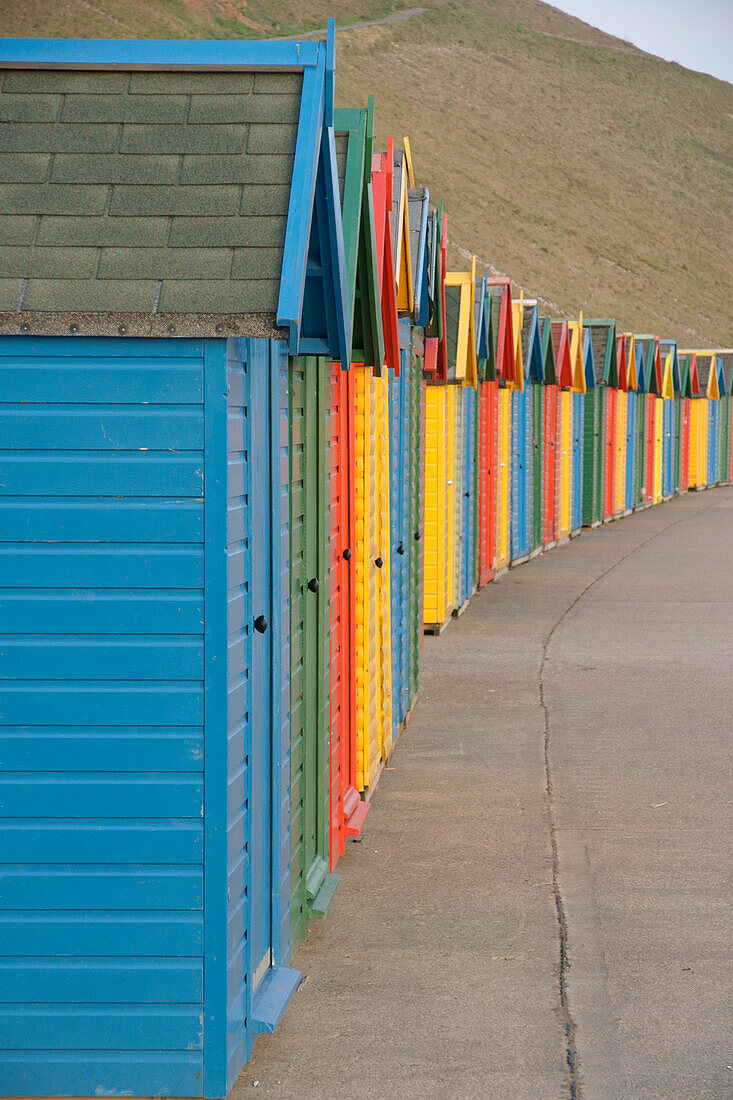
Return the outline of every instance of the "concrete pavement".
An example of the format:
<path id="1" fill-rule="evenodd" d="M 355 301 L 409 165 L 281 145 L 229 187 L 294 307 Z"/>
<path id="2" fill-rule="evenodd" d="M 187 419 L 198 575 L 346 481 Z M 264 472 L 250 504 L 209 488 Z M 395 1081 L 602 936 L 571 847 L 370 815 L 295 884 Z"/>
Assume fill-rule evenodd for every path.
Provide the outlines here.
<path id="1" fill-rule="evenodd" d="M 505 576 L 482 592 L 441 638 L 426 638 L 419 702 L 380 783 L 361 843 L 351 843 L 339 867 L 342 882 L 327 918 L 313 923 L 296 963 L 307 977 L 275 1034 L 261 1038 L 232 1095 L 241 1100 L 257 1082 L 258 1094 L 283 1098 L 415 1097 L 637 1100 L 733 1097 L 731 1034 L 731 716 L 733 488 L 691 495 L 588 533 Z"/>

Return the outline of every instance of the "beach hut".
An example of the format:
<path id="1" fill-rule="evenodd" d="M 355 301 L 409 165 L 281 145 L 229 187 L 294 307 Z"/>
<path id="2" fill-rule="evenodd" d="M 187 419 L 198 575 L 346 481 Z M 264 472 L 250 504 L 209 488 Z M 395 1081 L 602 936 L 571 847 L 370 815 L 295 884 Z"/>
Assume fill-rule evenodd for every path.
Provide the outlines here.
<path id="1" fill-rule="evenodd" d="M 473 544 L 473 487 L 475 439 L 474 397 L 476 382 L 476 345 L 474 329 L 474 305 L 475 259 L 472 272 L 447 272 L 445 283 L 446 309 L 446 325 L 449 420 L 452 437 L 448 442 L 452 460 L 452 472 L 449 485 L 449 496 L 452 502 L 453 614 L 460 615 L 472 591 L 473 565 L 471 555 Z"/>
<path id="2" fill-rule="evenodd" d="M 604 521 L 604 488 L 606 481 L 607 450 L 606 415 L 607 391 L 617 384 L 617 351 L 615 322 L 607 319 L 591 319 L 584 322 L 585 327 L 589 330 L 593 355 L 595 385 L 586 391 L 584 424 L 583 524 L 587 526 L 595 526 Z"/>
<path id="3" fill-rule="evenodd" d="M 635 418 L 634 469 L 634 510 L 639 510 L 646 507 L 646 489 L 645 485 L 646 459 L 645 441 L 646 437 L 647 403 L 647 374 L 644 350 L 640 343 L 635 343 L 636 374 L 637 380 Z"/>
<path id="4" fill-rule="evenodd" d="M 733 382 L 733 350 L 725 350 L 719 351 L 719 359 L 722 372 L 720 421 L 721 425 L 720 444 L 720 484 L 729 484 L 733 479 L 733 424 L 732 420 Z"/>
<path id="5" fill-rule="evenodd" d="M 393 745 L 392 701 L 390 545 L 389 374 L 399 372 L 401 360 L 400 338 L 395 295 L 395 269 L 391 227 L 394 159 L 392 142 L 389 138 L 386 153 L 373 153 L 371 165 L 376 269 L 378 273 L 385 349 L 385 362 L 376 368 L 354 363 L 354 500 L 355 532 L 353 552 L 356 593 L 355 631 L 356 663 L 356 731 L 357 781 L 360 791 L 374 787 Z"/>
<path id="6" fill-rule="evenodd" d="M 534 556 L 542 550 L 542 466 L 544 371 L 544 363 L 537 301 L 523 299 L 522 357 L 527 397 L 527 459 L 529 470 L 527 480 L 527 521 L 529 556 Z"/>
<path id="7" fill-rule="evenodd" d="M 523 298 L 512 302 L 513 327 L 515 346 L 515 383 L 511 396 L 512 438 L 511 473 L 511 518 L 510 555 L 512 564 L 518 564 L 529 559 L 529 524 L 531 501 L 531 464 L 530 460 L 531 438 L 531 394 L 526 383 L 523 356 Z"/>
<path id="8" fill-rule="evenodd" d="M 662 413 L 661 407 L 662 371 L 660 342 L 658 337 L 651 335 L 636 335 L 636 343 L 642 350 L 644 359 L 645 399 L 644 436 L 643 448 L 644 462 L 644 473 L 643 477 L 644 493 L 643 504 L 649 505 L 655 502 L 655 495 L 661 501 L 661 451 L 662 428 L 660 420 Z M 658 464 L 660 468 L 657 476 Z"/>
<path id="9" fill-rule="evenodd" d="M 426 337 L 426 363 L 429 345 L 434 348 L 435 368 L 428 376 L 425 398 L 424 530 L 423 607 L 424 631 L 430 633 L 440 633 L 452 613 L 452 503 L 449 491 L 451 478 L 448 446 L 449 442 L 447 368 L 446 307 L 445 293 L 447 242 L 447 220 L 440 201 L 435 218 L 436 261 L 433 268 L 434 288 L 432 297 L 435 304 L 434 317 Z M 436 315 L 441 319 L 438 327 Z"/>
<path id="10" fill-rule="evenodd" d="M 693 380 L 691 368 L 693 364 L 693 355 L 682 352 L 678 352 L 680 375 L 680 456 L 679 461 L 680 471 L 679 475 L 680 493 L 688 492 L 690 485 L 690 471 L 691 461 L 690 457 L 691 439 L 690 431 L 691 423 L 691 401 L 693 394 Z M 696 385 L 696 368 L 694 374 Z"/>
<path id="11" fill-rule="evenodd" d="M 3 947 L 17 959 L 0 989 L 3 1022 L 16 1037 L 0 1058 L 4 1094 L 226 1096 L 262 1031 L 273 1031 L 298 981 L 291 957 L 290 651 L 289 360 L 300 355 L 348 361 L 351 341 L 333 132 L 333 24 L 327 43 L 5 41 L 0 48 L 3 92 L 19 108 L 5 143 L 55 165 L 41 180 L 13 185 L 24 214 L 4 219 L 16 229 L 11 266 L 0 277 L 13 306 L 0 314 L 3 421 L 3 492 L 13 494 L 4 532 L 4 766 L 26 777 L 3 790 L 4 812 L 34 824 L 4 832 Z M 328 820 L 312 848 L 311 903 L 328 881 Z"/>
<path id="12" fill-rule="evenodd" d="M 330 472 L 330 612 L 329 633 L 330 669 L 330 865 L 332 871 L 343 852 L 347 837 L 359 835 L 371 805 L 359 795 L 356 734 L 356 635 L 355 518 L 355 423 L 354 370 L 344 371 L 338 361 L 331 363 L 328 465 Z M 341 197 L 345 268 L 352 321 L 351 361 L 367 368 L 381 369 L 385 354 L 374 226 L 374 208 L 371 176 L 374 106 L 371 96 L 366 109 L 341 109 L 334 112 L 335 146 Z M 298 447 L 290 446 L 291 477 L 296 483 L 302 452 L 302 440 Z M 301 407 L 298 420 L 302 427 L 307 424 Z"/>
<path id="13" fill-rule="evenodd" d="M 410 707 L 410 655 L 411 639 L 418 624 L 411 620 L 411 556 L 419 550 L 410 536 L 411 495 L 418 490 L 411 476 L 417 465 L 410 455 L 411 442 L 421 449 L 421 431 L 411 431 L 411 382 L 416 345 L 412 337 L 413 324 L 424 326 L 429 318 L 427 247 L 428 191 L 415 185 L 409 140 L 404 138 L 405 152 L 393 155 L 392 227 L 399 237 L 399 244 L 395 246 L 397 305 L 409 310 L 409 316 L 402 316 L 399 321 L 400 369 L 389 373 L 390 563 L 391 658 L 392 680 L 392 720 L 393 742 L 397 737 Z M 401 282 L 408 286 L 409 293 L 402 293 Z M 419 623 L 421 634 L 422 614 L 421 607 Z"/>
<path id="14" fill-rule="evenodd" d="M 702 450 L 704 442 L 701 423 L 705 410 L 704 397 L 701 393 L 697 369 L 697 353 L 682 351 L 680 355 L 688 373 L 688 387 L 690 395 L 689 416 L 688 478 L 688 490 L 705 489 L 704 465 Z"/>
<path id="15" fill-rule="evenodd" d="M 571 517 L 571 535 L 576 536 L 582 529 L 584 420 L 584 407 L 587 384 L 585 358 L 590 342 L 589 334 L 583 329 L 582 312 L 579 321 L 569 321 L 570 349 L 573 377 L 572 453 L 572 494 Z"/>
<path id="16" fill-rule="evenodd" d="M 663 338 L 660 342 L 662 359 L 666 367 L 666 360 L 669 355 L 670 366 L 672 401 L 671 408 L 667 415 L 670 422 L 670 450 L 669 471 L 666 488 L 663 484 L 663 490 L 669 489 L 669 495 L 676 496 L 680 494 L 680 480 L 682 425 L 682 408 L 680 366 L 677 341 Z M 665 384 L 663 376 L 663 389 Z"/>
<path id="17" fill-rule="evenodd" d="M 558 543 L 566 541 L 570 538 L 572 518 L 572 428 L 573 406 L 572 401 L 573 379 L 573 365 L 571 361 L 568 322 L 564 320 L 552 320 L 552 337 L 557 385 L 556 460 L 556 491 L 557 505 L 555 531 L 555 538 Z"/>
<path id="18" fill-rule="evenodd" d="M 628 515 L 634 508 L 634 482 L 636 450 L 636 422 L 638 381 L 636 366 L 637 359 L 635 342 L 632 334 L 624 334 L 625 348 L 625 422 L 624 489 L 623 514 Z"/>
<path id="19" fill-rule="evenodd" d="M 477 485 L 478 507 L 478 550 L 477 554 L 478 576 L 477 583 L 480 588 L 493 579 L 494 569 L 496 474 L 496 433 L 498 384 L 496 374 L 497 339 L 498 333 L 494 325 L 491 306 L 493 301 L 487 293 L 485 273 L 476 285 L 474 302 L 475 316 L 474 326 L 477 343 L 477 372 L 479 380 L 477 402 L 478 438 L 478 468 Z"/>
<path id="20" fill-rule="evenodd" d="M 626 512 L 626 473 L 627 451 L 626 445 L 627 435 L 628 405 L 627 336 L 623 334 L 617 337 L 617 368 L 618 382 L 615 395 L 615 421 L 614 516 L 619 517 Z"/>
<path id="21" fill-rule="evenodd" d="M 719 399 L 720 395 L 719 382 L 720 376 L 717 352 L 696 350 L 696 361 L 701 400 L 705 400 L 705 408 L 700 410 L 698 419 L 699 423 L 699 458 L 698 475 L 708 488 L 717 483 L 717 456 Z"/>
<path id="22" fill-rule="evenodd" d="M 674 398 L 673 357 L 672 350 L 662 346 L 663 364 L 662 397 L 662 448 L 661 471 L 661 496 L 665 501 L 672 498 L 674 491 L 674 444 L 673 440 L 675 403 Z"/>
<path id="23" fill-rule="evenodd" d="M 728 456 L 726 432 L 727 410 L 727 395 L 725 374 L 721 354 L 717 353 L 718 385 L 719 396 L 716 429 L 716 478 L 718 484 L 725 484 L 728 480 Z"/>
<path id="24" fill-rule="evenodd" d="M 504 277 L 488 277 L 487 282 L 487 293 L 491 298 L 492 323 L 495 327 L 497 334 L 496 368 L 498 384 L 497 402 L 496 491 L 496 524 L 494 565 L 495 575 L 503 572 L 509 567 L 511 548 L 511 443 L 512 435 L 511 396 L 516 380 L 516 346 L 514 331 L 511 292 L 511 280 Z"/>
<path id="25" fill-rule="evenodd" d="M 542 318 L 540 322 L 541 342 L 543 358 L 544 388 L 543 413 L 542 510 L 542 544 L 545 549 L 555 546 L 558 503 L 557 452 L 557 437 L 559 390 L 555 361 L 552 324 L 551 318 Z"/>
<path id="26" fill-rule="evenodd" d="M 396 546 L 396 554 L 407 559 L 408 580 L 407 619 L 408 626 L 406 718 L 414 702 L 418 688 L 423 629 L 423 550 L 422 533 L 424 520 L 425 384 L 423 377 L 425 358 L 425 333 L 430 320 L 434 266 L 431 262 L 431 230 L 429 226 L 429 191 L 415 184 L 409 141 L 406 136 L 403 141 L 408 178 L 408 202 L 411 260 L 414 294 L 413 325 L 411 329 L 410 352 L 403 360 L 407 375 L 406 418 L 408 426 L 406 483 L 408 487 L 405 537 L 402 541 L 404 555 L 399 555 L 400 542 Z"/>

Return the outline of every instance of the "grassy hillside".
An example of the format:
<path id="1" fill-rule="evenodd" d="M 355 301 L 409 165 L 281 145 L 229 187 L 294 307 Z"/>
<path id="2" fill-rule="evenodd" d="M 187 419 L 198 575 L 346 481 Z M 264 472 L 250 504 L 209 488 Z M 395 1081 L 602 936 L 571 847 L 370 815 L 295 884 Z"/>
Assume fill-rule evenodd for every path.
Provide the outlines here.
<path id="1" fill-rule="evenodd" d="M 471 252 L 537 296 L 553 311 L 616 316 L 623 326 L 677 335 L 683 344 L 733 345 L 733 86 L 658 59 L 535 0 L 422 0 L 423 10 L 379 25 L 340 32 L 337 44 L 337 100 L 355 106 L 376 92 L 378 138 L 409 133 L 419 180 L 447 199 L 453 266 L 464 266 Z M 259 37 L 313 33 L 334 13 L 340 25 L 383 19 L 418 6 L 419 0 L 338 0 L 332 4 L 316 0 L 4 0 L 0 14 L 0 33 L 8 35 L 94 37 Z"/>

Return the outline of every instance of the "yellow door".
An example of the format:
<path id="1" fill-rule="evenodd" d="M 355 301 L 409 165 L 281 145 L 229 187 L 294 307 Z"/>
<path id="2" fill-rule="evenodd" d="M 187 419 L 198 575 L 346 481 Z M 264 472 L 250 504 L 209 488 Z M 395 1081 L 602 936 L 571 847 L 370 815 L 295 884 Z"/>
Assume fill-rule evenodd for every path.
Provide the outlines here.
<path id="1" fill-rule="evenodd" d="M 448 484 L 449 480 L 447 426 L 447 386 L 427 385 L 426 390 L 425 464 L 424 571 L 424 624 L 430 626 L 441 625 L 449 616 L 447 582 L 448 541 L 450 532 L 448 521 Z"/>
<path id="2" fill-rule="evenodd" d="M 377 656 L 376 678 L 378 739 L 380 758 L 386 761 L 392 747 L 391 648 L 390 568 L 389 423 L 388 371 L 380 377 L 371 376 L 371 385 L 374 396 L 374 421 L 376 524 L 374 531 L 377 605 L 377 622 L 376 626 Z"/>
<path id="3" fill-rule="evenodd" d="M 657 397 L 656 402 L 654 453 L 653 505 L 661 502 L 662 496 L 663 439 L 663 398 Z"/>
<path id="4" fill-rule="evenodd" d="M 376 517 L 376 450 L 373 426 L 375 413 L 374 406 L 375 395 L 371 383 L 371 369 L 363 366 L 352 366 L 355 376 L 355 544 L 354 548 L 356 591 L 356 720 L 358 781 L 360 789 L 368 787 L 376 777 L 380 761 L 378 703 L 376 688 L 378 654 L 377 621 Z"/>
<path id="5" fill-rule="evenodd" d="M 511 391 L 507 388 L 500 388 L 498 396 L 497 441 L 497 458 L 498 462 L 497 475 L 496 508 L 495 570 L 498 572 L 508 567 L 510 550 L 510 527 L 511 517 L 510 512 L 511 500 L 510 496 L 511 424 Z"/>
<path id="6" fill-rule="evenodd" d="M 689 416 L 689 452 L 688 473 L 689 481 L 688 486 L 690 489 L 698 487 L 698 479 L 699 427 L 699 416 L 700 400 L 692 398 L 689 404 L 690 411 Z"/>
<path id="7" fill-rule="evenodd" d="M 697 486 L 701 488 L 707 486 L 708 418 L 708 398 L 701 398 L 695 403 L 699 405 L 698 416 L 698 435 L 699 439 L 698 450 Z"/>
<path id="8" fill-rule="evenodd" d="M 616 395 L 616 438 L 615 461 L 615 513 L 620 514 L 625 511 L 626 467 L 626 443 L 627 409 L 628 396 L 625 391 L 617 390 Z"/>

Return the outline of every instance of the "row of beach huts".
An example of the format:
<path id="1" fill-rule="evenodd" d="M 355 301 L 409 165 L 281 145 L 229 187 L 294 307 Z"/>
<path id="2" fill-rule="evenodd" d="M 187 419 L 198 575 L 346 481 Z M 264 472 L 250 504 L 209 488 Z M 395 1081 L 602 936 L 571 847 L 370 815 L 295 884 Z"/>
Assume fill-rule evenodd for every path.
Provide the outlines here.
<path id="1" fill-rule="evenodd" d="M 375 146 L 373 107 L 334 109 L 334 33 L 324 42 L 149 42 L 6 40 L 0 45 L 0 754 L 0 1093 L 5 1096 L 227 1096 L 261 1033 L 274 1030 L 300 982 L 296 956 L 312 919 L 325 916 L 337 887 L 339 858 L 365 826 L 376 784 L 417 699 L 424 632 L 439 634 L 476 592 L 506 570 L 595 526 L 688 492 L 732 481 L 733 353 L 679 348 L 677 339 L 624 332 L 612 319 L 546 317 L 537 303 L 474 261 L 464 272 L 447 271 L 448 212 L 416 179 L 409 142 Z"/>

